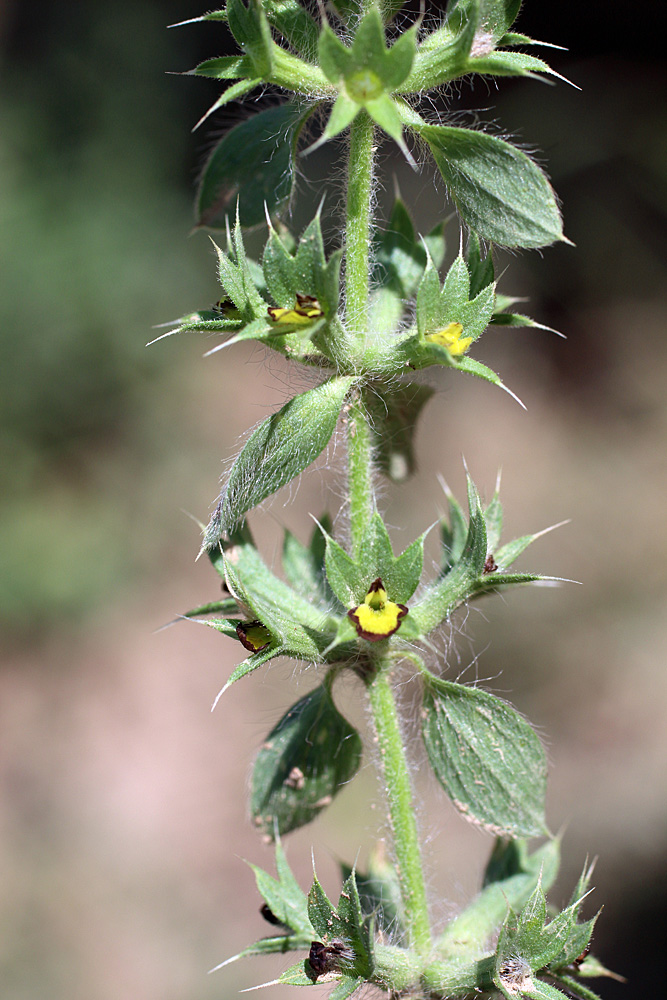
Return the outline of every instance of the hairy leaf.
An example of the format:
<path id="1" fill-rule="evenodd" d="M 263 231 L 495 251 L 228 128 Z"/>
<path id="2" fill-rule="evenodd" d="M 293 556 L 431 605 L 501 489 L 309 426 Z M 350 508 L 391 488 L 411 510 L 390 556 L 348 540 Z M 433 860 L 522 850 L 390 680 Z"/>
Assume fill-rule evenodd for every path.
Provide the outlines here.
<path id="1" fill-rule="evenodd" d="M 288 864 L 279 836 L 275 842 L 277 880 L 255 865 L 251 865 L 256 879 L 257 888 L 268 907 L 279 923 L 293 931 L 301 937 L 313 939 L 314 931 L 308 915 L 307 897 L 299 885 Z"/>
<path id="2" fill-rule="evenodd" d="M 330 586 L 343 605 L 349 608 L 363 601 L 371 584 L 378 578 L 382 579 L 389 600 L 396 603 L 403 603 L 408 601 L 418 586 L 423 566 L 424 535 L 416 540 L 398 557 L 394 556 L 389 536 L 380 515 L 375 513 L 370 521 L 365 535 L 361 543 L 358 561 L 353 560 L 339 544 L 327 535 L 326 558 L 326 571 Z"/>
<path id="3" fill-rule="evenodd" d="M 508 705 L 488 692 L 431 677 L 427 681 L 424 698 L 423 735 L 430 762 L 436 775 L 457 808 L 467 819 L 499 835 L 527 837 L 544 835 L 547 831 L 544 816 L 546 788 L 546 759 L 542 745 L 531 727 Z"/>
<path id="4" fill-rule="evenodd" d="M 240 222 L 244 226 L 256 226 L 265 220 L 265 205 L 271 215 L 276 213 L 290 195 L 293 177 L 293 143 L 304 118 L 304 109 L 295 104 L 288 103 L 261 111 L 230 129 L 214 149 L 206 164 L 201 178 L 196 205 L 196 224 L 201 227 L 222 228 L 230 210 L 238 198 Z"/>
<path id="5" fill-rule="evenodd" d="M 362 752 L 361 740 L 356 729 L 349 724 L 336 708 L 327 685 L 321 685 L 294 704 L 269 734 L 256 759 L 251 782 L 251 812 L 256 826 L 271 838 L 277 832 L 283 834 L 311 822 L 358 770 Z"/>
<path id="6" fill-rule="evenodd" d="M 525 153 L 501 139 L 481 132 L 456 127 L 413 124 L 419 134 L 429 145 L 452 198 L 463 220 L 481 237 L 503 246 L 537 248 L 564 239 L 560 215 L 553 191 L 543 171 Z"/>
<path id="7" fill-rule="evenodd" d="M 483 575 L 487 552 L 486 525 L 479 495 L 472 481 L 468 476 L 469 520 L 465 544 L 461 555 L 452 564 L 447 559 L 447 572 L 428 588 L 419 601 L 411 607 L 411 619 L 425 635 L 450 616 L 456 608 L 476 591 L 478 582 Z"/>
<path id="8" fill-rule="evenodd" d="M 234 464 L 216 509 L 206 531 L 203 547 L 210 548 L 252 508 L 293 479 L 315 460 L 327 445 L 335 429 L 345 396 L 354 382 L 354 377 L 340 377 L 331 379 L 319 386 L 294 397 L 276 413 L 262 422 L 251 435 Z"/>

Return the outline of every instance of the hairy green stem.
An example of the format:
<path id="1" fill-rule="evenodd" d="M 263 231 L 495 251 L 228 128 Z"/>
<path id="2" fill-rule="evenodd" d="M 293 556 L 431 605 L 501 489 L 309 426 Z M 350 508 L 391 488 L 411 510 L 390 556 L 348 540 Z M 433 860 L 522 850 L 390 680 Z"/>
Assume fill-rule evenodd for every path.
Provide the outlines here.
<path id="1" fill-rule="evenodd" d="M 351 401 L 348 416 L 348 479 L 350 528 L 353 554 L 355 558 L 359 555 L 362 540 L 374 509 L 372 474 L 372 433 L 360 399 L 356 397 Z"/>
<path id="2" fill-rule="evenodd" d="M 428 955 L 432 945 L 426 893 L 415 813 L 415 806 L 393 690 L 390 681 L 391 660 L 379 660 L 377 672 L 368 683 L 369 697 L 376 731 L 393 834 L 393 842 L 403 905 L 403 916 L 411 947 L 422 956 Z"/>
<path id="3" fill-rule="evenodd" d="M 366 111 L 360 111 L 351 126 L 348 168 L 345 248 L 346 317 L 349 331 L 360 340 L 366 337 L 368 330 L 368 310 L 370 254 L 371 200 L 374 153 L 374 125 Z"/>

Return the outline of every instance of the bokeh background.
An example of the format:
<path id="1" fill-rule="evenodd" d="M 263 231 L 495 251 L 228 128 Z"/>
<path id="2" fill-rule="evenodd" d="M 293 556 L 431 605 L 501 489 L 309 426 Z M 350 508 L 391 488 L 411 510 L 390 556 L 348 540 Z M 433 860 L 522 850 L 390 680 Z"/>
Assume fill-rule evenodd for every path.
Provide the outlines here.
<path id="1" fill-rule="evenodd" d="M 223 26 L 164 27 L 202 12 L 193 0 L 73 5 L 6 1 L 0 5 L 0 298 L 0 615 L 3 626 L 0 716 L 0 990 L 5 1000 L 196 1000 L 224 996 L 279 975 L 287 960 L 253 960 L 207 977 L 206 970 L 264 933 L 248 860 L 271 869 L 271 853 L 250 828 L 244 798 L 253 755 L 272 723 L 315 679 L 278 664 L 232 689 L 212 716 L 208 706 L 235 663 L 236 646 L 211 631 L 187 622 L 156 633 L 173 615 L 219 594 L 218 580 L 194 555 L 222 467 L 242 433 L 306 383 L 279 360 L 242 345 L 203 361 L 203 341 L 176 337 L 146 351 L 152 327 L 219 298 L 210 243 L 202 232 L 190 237 L 192 187 L 206 151 L 236 116 L 232 110 L 192 137 L 188 131 L 218 93 L 211 82 L 166 75 L 226 50 Z M 480 677 L 515 703 L 543 732 L 552 764 L 548 813 L 553 828 L 565 827 L 563 874 L 553 899 L 563 903 L 587 855 L 599 855 L 590 913 L 604 903 L 594 948 L 629 984 L 598 981 L 603 997 L 631 1000 L 658 992 L 665 977 L 661 941 L 667 877 L 666 571 L 665 250 L 667 132 L 659 0 L 638 5 L 528 2 L 518 29 L 569 47 L 551 62 L 583 89 L 512 80 L 461 88 L 454 107 L 495 121 L 543 154 L 564 205 L 567 233 L 576 245 L 502 258 L 502 291 L 530 296 L 529 313 L 568 335 L 567 342 L 538 331 L 490 331 L 478 352 L 526 402 L 528 413 L 489 385 L 441 372 L 416 439 L 421 470 L 412 482 L 386 492 L 385 509 L 399 545 L 436 519 L 444 504 L 437 471 L 462 495 L 464 458 L 488 498 L 501 467 L 508 537 L 573 518 L 523 556 L 523 565 L 581 582 L 556 589 L 528 589 L 474 607 L 441 642 L 449 676 Z M 306 886 L 312 845 L 324 885 L 335 891 L 338 859 L 363 862 L 383 827 L 371 760 L 318 822 L 288 839 L 289 857 Z M 422 767 L 418 774 L 434 911 L 443 922 L 474 894 L 491 842 L 461 821 Z M 305 537 L 313 514 L 338 506 L 343 450 L 333 448 L 298 488 L 280 494 L 252 524 L 269 561 L 275 560 L 283 525 Z M 431 174 L 416 177 L 386 148 L 381 210 L 386 212 L 395 176 L 422 232 L 449 212 Z M 340 199 L 339 168 L 327 149 L 310 160 L 294 225 L 302 227 L 325 185 L 331 210 Z M 355 690 L 343 704 L 362 727 Z M 448 234 L 454 253 L 459 232 L 453 219 Z"/>

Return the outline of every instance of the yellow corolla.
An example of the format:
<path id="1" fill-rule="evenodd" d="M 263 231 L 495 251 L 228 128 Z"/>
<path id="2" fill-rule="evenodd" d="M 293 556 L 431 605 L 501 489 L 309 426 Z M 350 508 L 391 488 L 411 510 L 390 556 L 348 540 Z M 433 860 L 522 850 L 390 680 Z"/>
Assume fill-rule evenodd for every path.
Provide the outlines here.
<path id="1" fill-rule="evenodd" d="M 451 322 L 444 328 L 433 333 L 426 335 L 426 340 L 444 347 L 448 350 L 451 355 L 458 356 L 463 355 L 474 340 L 470 337 L 461 337 L 463 330 L 462 324 L 458 322 Z"/>
<path id="2" fill-rule="evenodd" d="M 348 615 L 355 625 L 358 635 L 365 640 L 373 642 L 388 638 L 398 630 L 402 620 L 408 612 L 408 608 L 404 605 L 389 601 L 381 579 L 377 578 L 370 586 L 362 604 L 348 611 Z"/>
<path id="3" fill-rule="evenodd" d="M 275 307 L 268 307 L 268 313 L 270 317 L 276 324 L 287 325 L 303 325 L 308 324 L 323 316 L 323 311 L 318 300 L 313 296 L 297 293 L 295 307 L 290 309 Z"/>
<path id="4" fill-rule="evenodd" d="M 254 620 L 249 622 L 239 622 L 236 626 L 236 632 L 239 639 L 244 647 L 253 653 L 259 652 L 266 648 L 271 642 L 271 634 L 267 628 L 258 620 Z"/>

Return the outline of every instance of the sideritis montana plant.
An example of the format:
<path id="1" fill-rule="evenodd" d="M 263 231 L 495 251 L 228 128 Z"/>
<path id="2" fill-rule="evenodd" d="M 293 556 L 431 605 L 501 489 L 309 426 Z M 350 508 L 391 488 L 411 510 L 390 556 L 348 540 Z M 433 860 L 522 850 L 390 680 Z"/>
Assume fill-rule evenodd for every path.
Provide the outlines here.
<path id="1" fill-rule="evenodd" d="M 494 327 L 540 326 L 497 290 L 492 247 L 540 248 L 565 238 L 557 201 L 543 170 L 521 149 L 490 132 L 447 124 L 448 85 L 469 76 L 558 76 L 534 50 L 545 45 L 513 30 L 521 0 L 452 0 L 445 14 L 426 10 L 411 18 L 400 0 L 330 0 L 325 6 L 299 0 L 229 0 L 226 7 L 196 19 L 232 33 L 239 53 L 209 59 L 190 72 L 226 83 L 210 112 L 263 90 L 274 96 L 224 135 L 205 164 L 197 197 L 197 224 L 222 231 L 215 245 L 222 294 L 216 304 L 183 317 L 167 335 L 188 331 L 220 337 L 208 355 L 246 339 L 258 342 L 312 373 L 312 384 L 252 430 L 226 476 L 201 543 L 224 587 L 225 598 L 187 612 L 238 645 L 242 659 L 220 692 L 280 656 L 311 670 L 316 685 L 275 724 L 254 761 L 249 805 L 255 828 L 275 845 L 275 876 L 255 868 L 262 913 L 271 927 L 237 957 L 294 952 L 294 962 L 276 982 L 304 987 L 330 982 L 332 1000 L 343 1000 L 371 984 L 394 997 L 502 996 L 555 1000 L 564 993 L 591 1000 L 590 978 L 609 974 L 589 950 L 596 917 L 581 917 L 592 869 L 586 865 L 565 909 L 557 911 L 545 899 L 559 868 L 559 843 L 545 823 L 546 759 L 532 726 L 508 704 L 479 686 L 453 682 L 432 638 L 468 602 L 550 577 L 511 568 L 537 534 L 503 541 L 499 491 L 485 504 L 470 477 L 465 506 L 447 493 L 448 516 L 440 525 L 441 553 L 437 571 L 424 574 L 424 534 L 395 554 L 375 491 L 380 479 L 402 480 L 412 472 L 414 427 L 432 391 L 418 373 L 432 365 L 505 388 L 499 375 L 474 357 L 477 340 Z M 299 886 L 287 862 L 282 838 L 315 818 L 356 774 L 364 751 L 360 735 L 335 705 L 338 689 L 350 682 L 364 691 L 386 805 L 389 857 L 372 854 L 366 870 L 342 866 L 340 895 L 328 898 L 315 874 L 310 888 Z M 447 926 L 435 929 L 430 914 L 410 762 L 395 686 L 411 673 L 420 677 L 422 752 L 461 815 L 495 837 L 479 896 Z M 347 467 L 345 503 L 334 521 L 325 513 L 299 537 L 285 533 L 280 576 L 261 557 L 248 526 L 249 512 L 298 476 L 324 451 L 339 425 L 345 430 Z M 460 221 L 454 238 L 459 251 L 445 273 L 444 225 L 418 236 L 399 196 L 387 221 L 373 217 L 377 149 L 394 142 L 411 164 L 432 157 Z M 309 148 L 333 142 L 345 149 L 345 215 L 339 247 L 325 247 L 319 211 L 300 234 L 287 227 L 297 170 L 307 171 Z M 260 261 L 246 255 L 243 229 L 268 224 L 268 234 Z"/>

